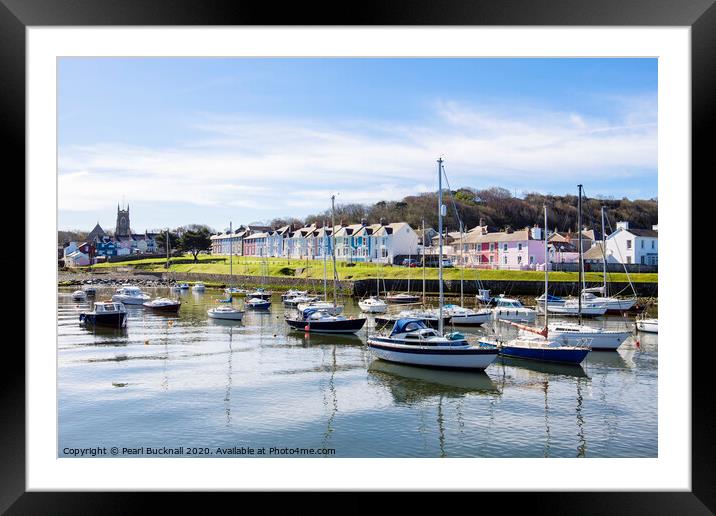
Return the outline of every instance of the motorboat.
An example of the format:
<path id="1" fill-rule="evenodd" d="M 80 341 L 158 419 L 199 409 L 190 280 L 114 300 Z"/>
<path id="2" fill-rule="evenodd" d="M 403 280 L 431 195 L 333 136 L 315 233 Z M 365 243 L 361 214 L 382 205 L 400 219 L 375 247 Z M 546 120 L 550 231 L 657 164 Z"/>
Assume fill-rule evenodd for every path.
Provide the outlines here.
<path id="1" fill-rule="evenodd" d="M 271 304 L 270 300 L 254 297 L 255 298 L 246 299 L 244 303 L 246 308 L 257 309 L 265 310 L 270 308 Z"/>
<path id="2" fill-rule="evenodd" d="M 535 299 L 536 303 L 539 308 L 544 309 L 545 299 L 547 302 L 548 306 L 563 306 L 565 302 L 565 299 L 559 296 L 548 294 L 543 293 L 543 294 Z"/>
<path id="3" fill-rule="evenodd" d="M 494 299 L 491 295 L 491 291 L 488 289 L 479 289 L 475 297 L 477 302 L 484 304 L 493 304 Z"/>
<path id="4" fill-rule="evenodd" d="M 75 290 L 71 295 L 72 299 L 75 301 L 84 301 L 87 299 L 87 295 L 85 291 L 81 290 Z"/>
<path id="5" fill-rule="evenodd" d="M 388 304 L 384 300 L 377 297 L 372 296 L 368 298 L 360 300 L 358 303 L 361 310 L 366 313 L 385 313 L 388 308 Z"/>
<path id="6" fill-rule="evenodd" d="M 150 309 L 161 312 L 176 313 L 178 312 L 181 305 L 181 301 L 168 298 L 157 298 L 150 301 L 143 303 L 143 306 Z"/>
<path id="7" fill-rule="evenodd" d="M 89 287 L 84 287 L 83 289 L 87 296 L 91 296 L 92 297 L 96 295 L 97 291 L 95 287 L 87 286 Z"/>
<path id="8" fill-rule="evenodd" d="M 247 290 L 236 287 L 229 287 L 224 289 L 224 292 L 230 296 L 236 296 L 245 295 L 247 292 Z"/>
<path id="9" fill-rule="evenodd" d="M 374 334 L 368 336 L 367 343 L 368 348 L 377 358 L 390 362 L 420 366 L 433 367 L 467 369 L 484 369 L 492 363 L 498 355 L 498 348 L 492 345 L 479 343 L 475 345 L 469 344 L 465 337 L 458 333 L 449 333 L 443 336 L 436 330 L 427 326 L 421 319 L 397 319 L 389 335 Z"/>
<path id="10" fill-rule="evenodd" d="M 615 350 L 632 335 L 631 331 L 608 330 L 600 328 L 594 328 L 589 326 L 571 323 L 560 323 L 548 324 L 548 331 L 550 338 L 563 343 L 572 345 L 576 345 L 588 342 L 592 350 Z"/>
<path id="11" fill-rule="evenodd" d="M 296 308 L 300 311 L 312 308 L 321 310 L 322 311 L 330 313 L 332 315 L 338 315 L 342 313 L 343 309 L 343 305 L 334 305 L 333 303 L 325 301 L 311 301 L 313 302 L 299 303 Z"/>
<path id="12" fill-rule="evenodd" d="M 141 305 L 146 302 L 151 300 L 151 296 L 143 292 L 139 287 L 133 286 L 123 286 L 125 287 L 118 288 L 112 297 L 112 301 L 120 302 L 125 304 L 134 305 Z"/>
<path id="13" fill-rule="evenodd" d="M 399 293 L 397 294 L 392 294 L 386 295 L 385 299 L 388 303 L 395 304 L 408 304 L 415 303 L 419 302 L 420 298 L 419 296 L 414 295 L 407 293 Z"/>
<path id="14" fill-rule="evenodd" d="M 246 293 L 246 297 L 250 299 L 251 298 L 271 299 L 272 294 L 273 293 L 269 291 L 265 291 L 263 288 L 259 288 L 255 290 L 255 291 Z"/>
<path id="15" fill-rule="evenodd" d="M 188 290 L 190 288 L 188 284 L 186 283 L 182 283 L 178 285 L 178 288 L 181 290 Z"/>
<path id="16" fill-rule="evenodd" d="M 282 295 L 282 300 L 286 300 L 287 299 L 296 297 L 305 296 L 308 294 L 308 291 L 304 290 L 290 289 L 283 294 Z"/>
<path id="17" fill-rule="evenodd" d="M 197 284 L 193 285 L 192 290 L 194 292 L 204 292 L 206 287 L 205 286 L 203 283 L 195 283 Z"/>
<path id="18" fill-rule="evenodd" d="M 292 329 L 318 333 L 354 333 L 360 330 L 366 322 L 366 318 L 362 317 L 347 317 L 343 315 L 333 315 L 325 310 L 313 308 L 309 308 L 299 312 L 297 317 L 286 316 L 286 322 Z"/>
<path id="19" fill-rule="evenodd" d="M 645 332 L 654 333 L 658 333 L 658 318 L 638 318 L 636 321 L 636 327 L 638 331 Z"/>
<path id="20" fill-rule="evenodd" d="M 449 318 L 450 324 L 458 326 L 479 326 L 491 320 L 492 316 L 492 311 L 488 309 L 483 309 L 475 310 L 452 304 L 447 304 L 443 309 Z"/>
<path id="21" fill-rule="evenodd" d="M 244 311 L 237 309 L 232 306 L 227 305 L 223 305 L 207 310 L 208 317 L 214 319 L 230 320 L 239 321 L 243 319 Z"/>
<path id="22" fill-rule="evenodd" d="M 283 304 L 288 307 L 296 307 L 300 304 L 308 304 L 318 300 L 320 298 L 316 296 L 311 296 L 304 294 L 298 295 L 291 297 L 283 298 Z"/>
<path id="23" fill-rule="evenodd" d="M 519 300 L 502 296 L 497 298 L 496 305 L 492 310 L 493 316 L 496 319 L 524 322 L 530 322 L 535 320 L 537 314 L 536 310 L 524 306 Z"/>
<path id="24" fill-rule="evenodd" d="M 124 304 L 120 302 L 95 302 L 92 311 L 80 313 L 79 317 L 80 323 L 92 326 L 107 326 L 120 328 L 126 326 L 127 314 Z"/>

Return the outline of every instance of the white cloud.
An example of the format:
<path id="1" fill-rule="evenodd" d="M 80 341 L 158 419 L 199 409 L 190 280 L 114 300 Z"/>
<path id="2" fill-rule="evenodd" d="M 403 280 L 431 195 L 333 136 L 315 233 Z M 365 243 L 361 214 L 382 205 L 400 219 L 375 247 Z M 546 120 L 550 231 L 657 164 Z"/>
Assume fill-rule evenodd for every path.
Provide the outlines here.
<path id="1" fill-rule="evenodd" d="M 272 207 L 276 216 L 283 215 L 282 206 L 305 208 L 306 214 L 321 211 L 332 193 L 340 192 L 340 202 L 370 203 L 435 189 L 435 159 L 443 154 L 452 186 L 488 187 L 507 181 L 529 181 L 525 186 L 536 190 L 541 182 L 572 180 L 577 173 L 582 180 L 618 178 L 629 172 L 657 168 L 656 97 L 610 99 L 620 115 L 613 119 L 593 119 L 583 114 L 525 110 L 519 112 L 447 102 L 436 103 L 433 123 L 414 124 L 359 121 L 336 124 L 306 120 L 279 120 L 248 118 L 237 115 L 202 115 L 192 131 L 195 137 L 190 143 L 162 149 L 105 143 L 61 147 L 59 155 L 59 209 L 78 211 L 102 209 L 117 202 L 118 195 L 127 195 L 135 202 L 184 202 L 204 206 L 233 206 L 254 209 Z"/>

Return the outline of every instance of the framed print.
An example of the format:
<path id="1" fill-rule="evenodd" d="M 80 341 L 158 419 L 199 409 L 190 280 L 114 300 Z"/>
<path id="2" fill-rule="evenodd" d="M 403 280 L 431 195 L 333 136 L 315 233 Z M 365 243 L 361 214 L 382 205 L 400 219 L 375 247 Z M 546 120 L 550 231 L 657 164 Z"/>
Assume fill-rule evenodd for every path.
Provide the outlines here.
<path id="1" fill-rule="evenodd" d="M 691 170 L 711 164 L 705 128 L 713 109 L 713 61 L 716 8 L 708 1 L 654 8 L 641 2 L 590 4 L 522 3 L 507 9 L 464 2 L 388 4 L 350 16 L 326 11 L 318 26 L 308 11 L 273 13 L 251 4 L 242 9 L 159 3 L 149 10 L 98 2 L 84 5 L 1 0 L 5 152 L 26 172 L 24 351 L 8 345 L 2 449 L 0 506 L 11 513 L 39 512 L 50 504 L 74 512 L 141 503 L 129 491 L 482 491 L 495 498 L 516 490 L 525 504 L 538 498 L 558 513 L 713 511 L 713 448 L 708 437 L 710 409 L 704 347 L 692 346 Z M 40 236 L 46 228 L 58 242 L 51 248 Z M 12 319 L 19 305 L 14 297 L 5 309 Z"/>

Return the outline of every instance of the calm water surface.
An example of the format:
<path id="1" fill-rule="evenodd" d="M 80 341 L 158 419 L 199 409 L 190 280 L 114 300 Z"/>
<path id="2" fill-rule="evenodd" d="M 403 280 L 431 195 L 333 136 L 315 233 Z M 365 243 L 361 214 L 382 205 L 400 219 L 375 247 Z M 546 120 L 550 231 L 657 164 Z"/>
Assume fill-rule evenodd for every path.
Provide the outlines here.
<path id="1" fill-rule="evenodd" d="M 120 456 L 127 456 L 124 447 L 146 457 L 149 449 L 179 448 L 178 453 L 203 452 L 215 457 L 217 448 L 226 449 L 233 458 L 265 447 L 266 456 L 308 456 L 309 450 L 334 450 L 337 457 L 657 457 L 657 381 L 658 343 L 656 334 L 639 334 L 639 345 L 632 337 L 615 352 L 592 352 L 581 366 L 572 367 L 498 358 L 484 373 L 440 371 L 391 364 L 373 359 L 365 344 L 366 331 L 373 331 L 372 319 L 356 336 L 318 336 L 288 330 L 280 297 L 275 295 L 270 312 L 247 312 L 242 322 L 208 320 L 206 311 L 225 295 L 219 291 L 171 293 L 165 288 L 145 288 L 150 295 L 180 296 L 183 302 L 179 315 L 160 315 L 138 307 L 128 307 L 129 317 L 126 330 L 87 330 L 78 324 L 79 312 L 92 304 L 72 302 L 69 289 L 59 289 L 58 340 L 58 366 L 59 456 L 70 456 L 70 449 L 118 447 Z M 595 319 L 591 324 L 624 329 L 622 317 Z M 346 314 L 359 313 L 356 302 L 346 299 Z M 97 299 L 109 298 L 115 288 L 99 288 Z M 508 335 L 516 331 L 497 322 L 493 330 Z M 460 331 L 475 337 L 487 330 L 477 328 Z"/>

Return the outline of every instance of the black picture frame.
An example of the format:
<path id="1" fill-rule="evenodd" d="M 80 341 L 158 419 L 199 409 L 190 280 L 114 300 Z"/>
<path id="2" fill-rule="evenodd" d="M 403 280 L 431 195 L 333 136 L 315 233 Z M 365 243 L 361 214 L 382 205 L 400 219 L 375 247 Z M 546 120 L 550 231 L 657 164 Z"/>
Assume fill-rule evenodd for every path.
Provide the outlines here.
<path id="1" fill-rule="evenodd" d="M 25 170 L 25 29 L 32 26 L 199 25 L 484 25 L 518 26 L 535 25 L 570 26 L 690 26 L 692 41 L 692 170 L 713 171 L 715 159 L 708 130 L 716 102 L 716 10 L 713 0 L 665 0 L 658 2 L 643 0 L 522 0 L 479 2 L 467 0 L 435 1 L 427 0 L 337 3 L 289 4 L 278 7 L 271 3 L 235 1 L 196 2 L 183 0 L 0 0 L 0 114 L 0 142 L 6 162 L 14 165 L 5 172 Z M 515 501 L 533 513 L 546 514 L 677 514 L 712 514 L 716 509 L 715 449 L 710 432 L 714 416 L 707 357 L 710 341 L 692 347 L 692 488 L 690 492 L 485 493 L 492 505 L 516 509 Z M 25 492 L 25 350 L 15 341 L 7 340 L 3 352 L 3 372 L 0 393 L 0 511 L 10 514 L 128 513 L 143 509 L 147 497 L 161 502 L 165 511 L 174 503 L 187 510 L 187 494 L 80 493 L 61 492 L 53 493 Z M 13 195 L 15 202 L 23 203 L 24 195 Z M 15 311 L 23 300 L 12 299 Z M 14 313 L 11 306 L 5 306 L 5 314 Z M 673 345 L 686 346 L 691 342 L 680 342 Z M 693 321 L 684 321 L 691 330 Z"/>

